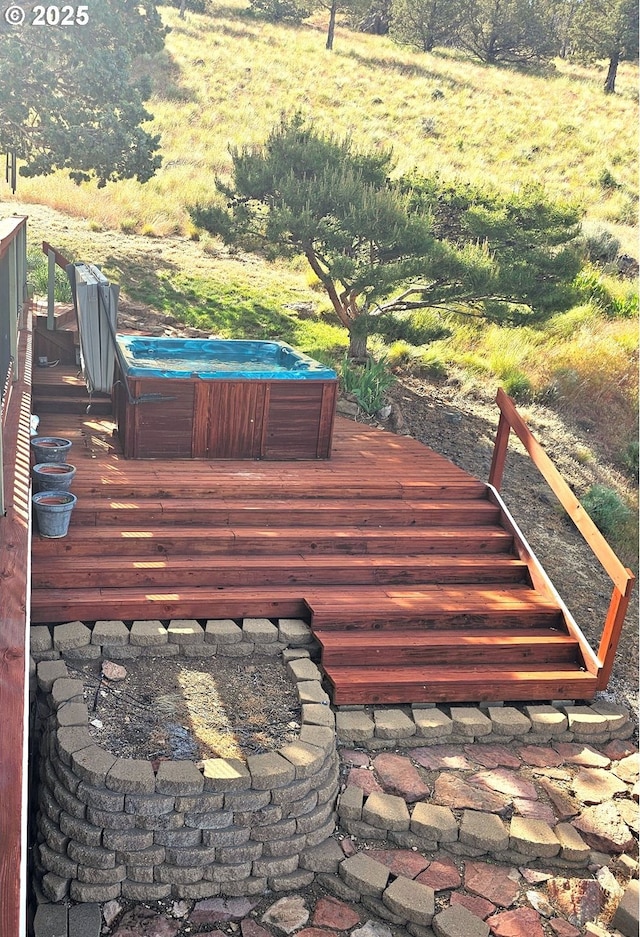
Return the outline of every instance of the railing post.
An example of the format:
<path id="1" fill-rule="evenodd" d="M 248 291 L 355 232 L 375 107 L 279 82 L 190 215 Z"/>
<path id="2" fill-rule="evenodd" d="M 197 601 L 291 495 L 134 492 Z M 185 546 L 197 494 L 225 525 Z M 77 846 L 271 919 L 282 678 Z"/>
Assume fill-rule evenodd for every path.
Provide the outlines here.
<path id="1" fill-rule="evenodd" d="M 19 230 L 17 245 L 17 274 L 18 296 L 19 313 L 22 313 L 28 298 L 27 277 L 27 244 L 26 225 Z"/>
<path id="2" fill-rule="evenodd" d="M 48 291 L 47 314 L 47 330 L 55 330 L 55 280 L 56 254 L 54 250 L 49 247 L 48 254 Z"/>
<path id="3" fill-rule="evenodd" d="M 18 373 L 20 369 L 18 359 L 18 322 L 19 308 L 18 295 L 17 260 L 18 254 L 16 240 L 14 239 L 10 245 L 7 253 L 8 273 L 8 291 L 10 326 L 10 339 L 11 355 L 13 359 L 13 382 L 15 383 L 22 376 Z"/>
<path id="4" fill-rule="evenodd" d="M 598 678 L 598 689 L 606 688 L 612 671 L 616 652 L 633 588 L 634 579 L 631 573 L 624 593 L 618 587 L 614 587 L 597 655 L 601 663 L 601 668 Z"/>
<path id="5" fill-rule="evenodd" d="M 489 473 L 489 482 L 498 492 L 500 489 L 506 460 L 508 443 L 510 432 L 510 424 L 501 411 L 495 440 L 491 466 Z"/>

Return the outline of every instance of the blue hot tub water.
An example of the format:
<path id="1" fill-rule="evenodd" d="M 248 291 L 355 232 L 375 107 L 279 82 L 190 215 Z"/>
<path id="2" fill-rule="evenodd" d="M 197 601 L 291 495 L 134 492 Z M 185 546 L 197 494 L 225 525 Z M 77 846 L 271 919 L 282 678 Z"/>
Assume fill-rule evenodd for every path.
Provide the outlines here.
<path id="1" fill-rule="evenodd" d="M 248 379 L 279 380 L 335 380 L 336 372 L 283 342 L 274 341 L 161 338 L 119 334 L 117 338 L 121 356 L 126 364 L 128 377 L 195 378 L 208 380 Z"/>

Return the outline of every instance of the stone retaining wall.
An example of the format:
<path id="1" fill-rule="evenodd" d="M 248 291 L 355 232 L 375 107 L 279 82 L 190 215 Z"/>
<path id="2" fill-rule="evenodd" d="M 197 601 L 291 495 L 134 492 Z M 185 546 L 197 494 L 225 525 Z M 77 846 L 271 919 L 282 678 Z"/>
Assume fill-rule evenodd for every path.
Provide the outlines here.
<path id="1" fill-rule="evenodd" d="M 356 746 L 373 751 L 395 748 L 413 748 L 417 745 L 465 745 L 473 742 L 510 744 L 513 740 L 530 744 L 547 744 L 551 741 L 604 744 L 614 739 L 629 739 L 636 729 L 627 709 L 600 699 L 588 704 L 559 700 L 549 704 L 522 704 L 517 706 L 492 703 L 473 705 L 441 705 L 417 704 L 400 707 L 393 706 L 379 707 L 365 706 L 339 707 L 336 716 L 336 731 L 339 744 Z"/>
<path id="2" fill-rule="evenodd" d="M 599 699 L 587 705 L 566 700 L 545 704 L 418 705 L 337 707 L 335 716 L 310 653 L 315 651 L 309 626 L 299 620 L 245 619 L 241 626 L 232 621 L 173 621 L 166 628 L 161 622 L 97 622 L 92 626 L 79 622 L 31 628 L 42 721 L 39 847 L 44 892 L 50 900 L 103 901 L 118 896 L 138 900 L 235 896 L 292 890 L 326 878 L 329 866 L 339 866 L 341 880 L 349 864 L 334 838 L 339 771 L 337 744 L 371 752 L 435 746 L 583 743 L 588 746 L 631 737 L 635 729 L 625 709 Z M 200 767 L 188 761 L 161 762 L 156 772 L 147 761 L 119 758 L 96 745 L 90 735 L 82 683 L 69 677 L 66 662 L 107 658 L 124 662 L 135 657 L 214 656 L 237 657 L 282 656 L 302 703 L 299 740 L 272 753 L 247 757 L 246 762 L 211 758 Z M 358 839 L 428 852 L 444 849 L 453 855 L 491 858 L 503 862 L 585 867 L 589 848 L 571 824 L 514 816 L 509 820 L 483 810 L 455 810 L 427 801 L 413 804 L 389 792 L 367 794 L 347 780 L 337 805 L 340 827 Z M 371 901 L 386 901 L 384 889 L 374 895 L 367 885 L 362 892 Z M 355 877 L 351 876 L 348 888 L 357 893 Z"/>
<path id="3" fill-rule="evenodd" d="M 38 844 L 43 892 L 55 902 L 67 897 L 79 902 L 100 902 L 119 897 L 137 900 L 156 900 L 168 897 L 191 899 L 285 891 L 311 884 L 315 876 L 313 852 L 334 834 L 338 771 L 333 711 L 320 684 L 320 671 L 309 658 L 310 631 L 302 620 L 281 620 L 277 626 L 265 619 L 246 619 L 241 626 L 232 621 L 209 621 L 204 628 L 195 621 L 153 622 L 97 622 L 92 626 L 77 622 L 32 628 L 32 654 L 37 663 L 38 707 L 41 727 Z M 246 657 L 282 654 L 301 701 L 301 729 L 297 740 L 271 753 L 247 756 L 246 760 L 211 758 L 198 765 L 190 761 L 163 761 L 155 771 L 147 760 L 120 758 L 96 744 L 91 735 L 82 681 L 70 678 L 65 661 L 107 658 L 121 661 L 140 656 L 160 657 L 169 655 Z"/>

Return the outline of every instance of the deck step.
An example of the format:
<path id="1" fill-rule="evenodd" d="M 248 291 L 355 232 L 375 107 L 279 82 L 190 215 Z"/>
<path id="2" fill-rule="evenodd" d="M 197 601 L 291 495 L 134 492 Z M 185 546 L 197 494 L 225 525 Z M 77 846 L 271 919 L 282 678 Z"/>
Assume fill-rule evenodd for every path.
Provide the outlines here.
<path id="1" fill-rule="evenodd" d="M 345 555 L 422 554 L 488 555 L 510 553 L 513 542 L 512 534 L 500 528 L 463 528 L 399 529 L 343 527 L 335 530 L 329 528 L 219 527 L 156 527 L 142 524 L 119 528 L 77 526 L 72 515 L 68 536 L 59 540 L 46 540 L 35 535 L 32 544 L 34 566 L 38 561 L 38 557 L 68 555 L 100 557 L 110 555 L 127 556 L 214 555 L 335 554 Z"/>
<path id="2" fill-rule="evenodd" d="M 500 509 L 488 501 L 475 500 L 468 504 L 452 501 L 428 501 L 384 499 L 333 499 L 315 503 L 306 498 L 284 498 L 218 499 L 214 498 L 112 499 L 84 497 L 74 488 L 80 499 L 74 510 L 74 526 L 122 525 L 126 527 L 132 524 L 183 525 L 226 527 L 237 525 L 255 527 L 312 527 L 365 526 L 370 528 L 411 527 L 417 528 L 486 526 L 497 523 Z"/>
<path id="3" fill-rule="evenodd" d="M 309 599 L 314 632 L 359 630 L 377 634 L 384 629 L 423 629 L 483 628 L 487 627 L 515 629 L 543 626 L 553 627 L 562 623 L 562 615 L 557 605 L 525 585 L 509 585 L 501 583 L 481 585 L 432 585 L 400 587 L 394 586 L 360 586 L 313 595 Z"/>
<path id="4" fill-rule="evenodd" d="M 69 556 L 53 556 L 34 564 L 32 575 L 33 589 L 74 588 L 81 582 L 84 587 L 100 587 L 112 585 L 116 582 L 121 586 L 165 586 L 169 582 L 175 587 L 244 585 L 248 580 L 254 585 L 383 584 L 434 583 L 523 582 L 528 576 L 526 564 L 517 558 L 498 554 L 490 556 L 440 555 L 429 556 L 393 555 L 350 556 L 285 554 L 277 556 L 236 555 L 232 556 L 199 556 L 187 555 L 158 558 L 146 556 L 103 556 L 99 559 L 73 555 Z"/>
<path id="5" fill-rule="evenodd" d="M 357 504 L 361 500 L 440 502 L 453 501 L 465 505 L 486 501 L 487 490 L 484 484 L 432 483 L 423 479 L 415 481 L 367 478 L 359 479 L 351 473 L 328 471 L 322 477 L 316 464 L 300 463 L 297 472 L 278 471 L 282 463 L 274 463 L 263 469 L 264 463 L 223 461 L 216 463 L 197 461 L 187 463 L 180 461 L 157 463 L 153 460 L 125 462 L 120 470 L 112 466 L 97 479 L 93 473 L 87 477 L 78 476 L 74 489 L 83 499 L 124 500 L 180 500 L 184 495 L 184 486 L 176 485 L 176 477 L 181 478 L 187 465 L 189 498 L 225 498 L 232 492 L 237 499 L 264 499 L 267 491 L 273 499 L 305 498 L 313 505 L 337 499 Z M 65 433 L 78 448 L 85 445 L 84 435 Z M 98 435 L 101 440 L 109 440 L 111 433 L 106 420 L 105 427 Z"/>
<path id="6" fill-rule="evenodd" d="M 327 668 L 352 666 L 357 663 L 358 667 L 392 667 L 412 665 L 469 667 L 490 662 L 498 666 L 508 663 L 524 666 L 546 663 L 574 663 L 580 659 L 578 640 L 564 631 L 540 628 L 514 631 L 499 629 L 488 629 L 484 632 L 463 633 L 459 630 L 431 632 L 398 629 L 392 632 L 378 632 L 373 638 L 369 632 L 341 632 L 313 631 L 322 648 L 322 665 Z"/>
<path id="7" fill-rule="evenodd" d="M 332 700 L 335 705 L 374 704 L 393 704 L 430 702 L 553 699 L 555 693 L 563 693 L 562 698 L 579 699 L 591 697 L 596 691 L 597 677 L 583 670 L 577 665 L 528 665 L 520 670 L 489 663 L 473 667 L 418 666 L 414 667 L 325 667 L 325 673 L 332 687 Z"/>
<path id="8" fill-rule="evenodd" d="M 42 399 L 46 397 L 53 400 L 59 400 L 70 397 L 83 398 L 89 395 L 84 377 L 78 367 L 71 373 L 67 373 L 59 379 L 53 372 L 58 369 L 41 369 L 37 368 L 34 372 L 34 377 L 32 387 L 32 393 L 34 397 Z M 111 395 L 107 393 L 97 392 L 92 397 L 111 401 Z"/>
<path id="9" fill-rule="evenodd" d="M 241 619 L 245 617 L 284 618 L 303 618 L 308 612 L 299 587 L 189 588 L 185 589 L 161 588 L 120 588 L 115 583 L 112 588 L 41 589 L 33 591 L 31 602 L 31 620 L 35 623 L 52 623 L 76 620 L 93 621 L 97 618 L 109 620 L 168 620 L 172 618 L 216 619 L 224 618 Z"/>
<path id="10" fill-rule="evenodd" d="M 45 413 L 90 414 L 105 416 L 112 412 L 111 399 L 107 397 L 95 395 L 91 396 L 86 395 L 86 387 L 84 395 L 79 394 L 70 396 L 65 395 L 54 397 L 49 395 L 43 396 L 34 396 L 32 403 L 33 412 L 39 414 Z"/>
<path id="11" fill-rule="evenodd" d="M 77 331 L 77 321 L 75 309 L 72 303 L 60 303 L 56 302 L 54 311 L 55 327 L 56 330 L 73 331 Z M 46 328 L 47 317 L 47 313 L 38 311 L 34 317 L 34 325 Z"/>

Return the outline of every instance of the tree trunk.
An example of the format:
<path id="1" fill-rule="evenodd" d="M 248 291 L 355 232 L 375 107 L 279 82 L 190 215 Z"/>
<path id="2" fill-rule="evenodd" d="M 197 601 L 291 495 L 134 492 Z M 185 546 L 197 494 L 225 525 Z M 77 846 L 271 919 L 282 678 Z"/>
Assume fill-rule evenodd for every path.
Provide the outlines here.
<path id="1" fill-rule="evenodd" d="M 615 84 L 620 55 L 618 51 L 617 51 L 611 55 L 607 74 L 604 85 L 604 93 L 611 94 L 615 93 Z"/>
<path id="2" fill-rule="evenodd" d="M 366 361 L 367 355 L 367 333 L 359 334 L 358 330 L 350 330 L 349 335 L 349 346 L 348 355 L 350 359 L 357 361 Z"/>
<path id="3" fill-rule="evenodd" d="M 183 19 L 185 18 L 186 0 L 181 0 L 179 12 L 179 18 Z"/>
<path id="4" fill-rule="evenodd" d="M 333 45 L 335 29 L 335 24 L 338 0 L 332 0 L 330 10 L 330 14 L 327 37 L 326 44 L 326 50 L 333 50 Z"/>

